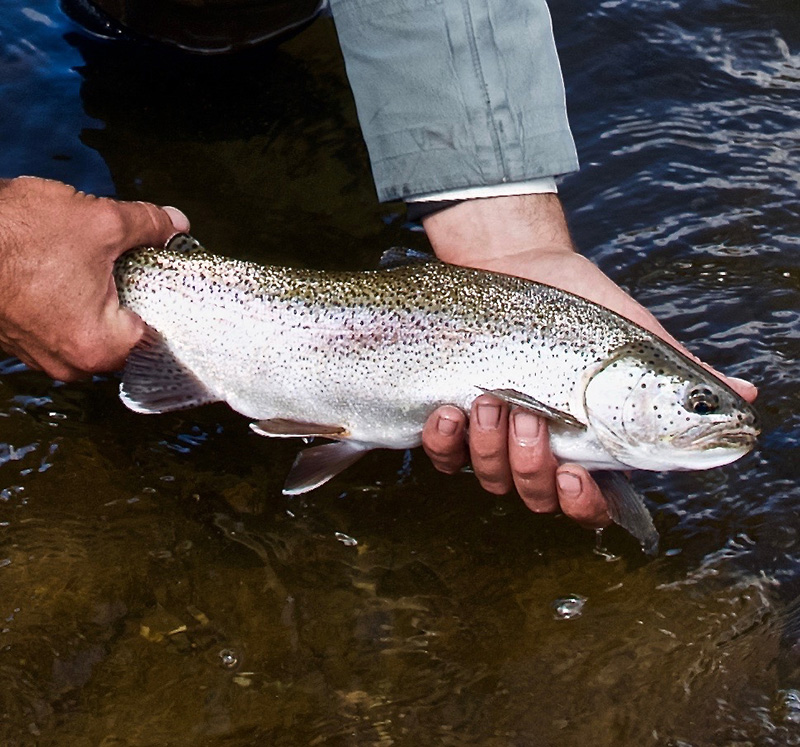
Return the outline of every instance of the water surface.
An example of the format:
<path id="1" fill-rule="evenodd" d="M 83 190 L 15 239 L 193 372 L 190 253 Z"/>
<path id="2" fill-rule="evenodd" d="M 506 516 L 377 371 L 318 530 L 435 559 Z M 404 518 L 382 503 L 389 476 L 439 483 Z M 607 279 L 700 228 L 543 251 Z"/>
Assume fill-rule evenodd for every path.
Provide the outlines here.
<path id="1" fill-rule="evenodd" d="M 561 517 L 534 516 L 512 496 L 496 499 L 481 492 L 471 476 L 441 477 L 420 453 L 376 452 L 309 497 L 287 498 L 279 490 L 299 446 L 258 438 L 224 405 L 150 418 L 127 412 L 117 400 L 115 377 L 62 386 L 7 359 L 0 367 L 0 732 L 8 745 L 280 745 L 681 746 L 800 744 L 800 545 L 797 534 L 798 382 L 800 267 L 798 260 L 798 13 L 793 2 L 586 2 L 567 0 L 552 8 L 582 169 L 560 185 L 576 241 L 585 253 L 647 305 L 693 350 L 723 370 L 756 382 L 765 429 L 758 451 L 730 467 L 705 473 L 637 476 L 662 535 L 662 554 L 648 562 L 625 533 L 612 527 L 600 540 Z M 192 218 L 194 233 L 209 247 L 232 256 L 313 267 L 372 268 L 383 249 L 399 244 L 425 249 L 425 237 L 405 223 L 399 205 L 377 205 L 332 26 L 325 19 L 278 51 L 207 64 L 127 52 L 81 37 L 52 1 L 0 0 L 0 174 L 36 173 L 97 193 L 178 205 Z"/>

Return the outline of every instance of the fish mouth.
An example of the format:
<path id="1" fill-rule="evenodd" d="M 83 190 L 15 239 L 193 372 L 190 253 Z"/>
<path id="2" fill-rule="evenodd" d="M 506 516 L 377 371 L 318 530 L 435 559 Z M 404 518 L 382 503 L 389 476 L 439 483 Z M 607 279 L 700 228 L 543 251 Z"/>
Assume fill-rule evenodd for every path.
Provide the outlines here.
<path id="1" fill-rule="evenodd" d="M 673 444 L 689 450 L 696 451 L 714 449 L 742 450 L 742 454 L 753 448 L 760 433 L 760 429 L 754 425 L 740 426 L 734 429 L 724 423 L 710 428 L 706 425 L 694 425 L 681 433 L 673 439 Z"/>

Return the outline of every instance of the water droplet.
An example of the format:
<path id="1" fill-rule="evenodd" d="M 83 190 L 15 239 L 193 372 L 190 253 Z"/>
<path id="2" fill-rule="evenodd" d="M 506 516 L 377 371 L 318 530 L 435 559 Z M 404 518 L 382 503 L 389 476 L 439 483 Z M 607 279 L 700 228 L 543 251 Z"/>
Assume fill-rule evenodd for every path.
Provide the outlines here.
<path id="1" fill-rule="evenodd" d="M 336 532 L 334 536 L 339 541 L 346 546 L 349 547 L 357 546 L 358 542 L 355 538 L 340 532 Z"/>
<path id="2" fill-rule="evenodd" d="M 570 620 L 575 619 L 581 616 L 588 598 L 582 596 L 573 594 L 563 598 L 555 600 L 552 604 L 555 619 L 560 620 Z"/>

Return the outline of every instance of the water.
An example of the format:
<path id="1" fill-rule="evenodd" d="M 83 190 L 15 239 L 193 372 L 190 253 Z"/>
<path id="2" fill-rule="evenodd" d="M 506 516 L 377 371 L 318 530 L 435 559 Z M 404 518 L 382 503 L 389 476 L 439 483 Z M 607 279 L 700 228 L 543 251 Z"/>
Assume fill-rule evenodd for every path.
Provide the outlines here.
<path id="1" fill-rule="evenodd" d="M 714 365 L 758 383 L 765 430 L 758 451 L 730 467 L 701 474 L 637 476 L 662 535 L 662 555 L 650 562 L 617 527 L 597 538 L 562 518 L 530 515 L 513 497 L 490 499 L 467 474 L 447 478 L 434 472 L 422 454 L 375 453 L 309 497 L 285 498 L 279 491 L 299 444 L 260 439 L 222 405 L 152 418 L 128 413 L 116 400 L 114 376 L 65 387 L 6 360 L 0 368 L 0 733 L 8 745 L 561 745 L 800 745 L 800 549 L 797 516 L 799 268 L 798 257 L 798 15 L 794 2 L 583 2 L 568 0 L 552 4 L 582 171 L 563 180 L 562 193 L 577 243 L 592 259 L 651 308 L 679 338 Z M 399 206 L 375 204 L 367 163 L 330 23 L 323 20 L 274 55 L 196 66 L 132 58 L 102 44 L 83 42 L 52 1 L 0 0 L 0 174 L 33 173 L 60 179 L 92 192 L 180 205 L 206 246 L 238 257 L 319 267 L 372 267 L 385 247 L 400 244 L 425 249 L 424 237 L 405 226 Z"/>

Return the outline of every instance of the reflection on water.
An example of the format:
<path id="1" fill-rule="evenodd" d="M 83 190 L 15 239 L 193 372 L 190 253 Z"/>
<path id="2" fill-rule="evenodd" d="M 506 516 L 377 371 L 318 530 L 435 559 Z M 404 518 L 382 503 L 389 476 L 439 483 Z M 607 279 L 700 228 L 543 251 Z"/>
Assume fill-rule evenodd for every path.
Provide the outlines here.
<path id="1" fill-rule="evenodd" d="M 577 242 L 592 258 L 656 312 L 679 337 L 718 367 L 757 382 L 765 430 L 757 452 L 731 467 L 702 474 L 637 475 L 665 543 L 660 558 L 648 562 L 626 534 L 612 527 L 599 539 L 562 518 L 530 515 L 513 499 L 483 495 L 470 475 L 443 478 L 420 453 L 376 452 L 314 494 L 288 499 L 279 491 L 298 446 L 253 435 L 244 420 L 220 405 L 148 419 L 126 411 L 117 400 L 114 377 L 64 387 L 7 360 L 0 365 L 0 734 L 8 745 L 641 745 L 800 744 L 800 565 L 797 517 L 799 266 L 797 258 L 798 24 L 791 2 L 568 2 L 552 7 L 583 169 L 561 187 Z M 52 0 L 31 7 L 16 0 L 0 0 L 0 83 L 3 174 L 37 173 L 69 181 L 86 190 L 179 205 L 207 246 L 236 256 L 320 267 L 369 267 L 392 244 L 424 247 L 424 238 L 404 225 L 396 207 L 376 205 L 331 25 L 322 21 L 278 52 L 215 65 L 158 64 L 76 36 Z"/>

